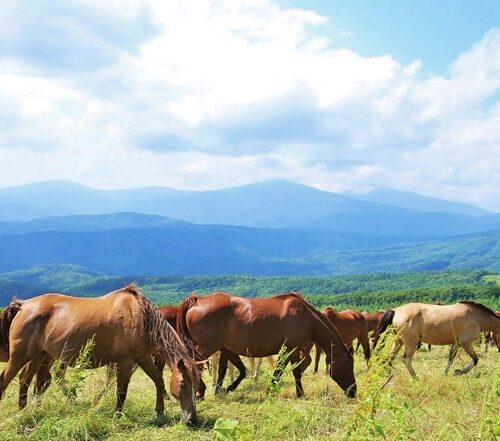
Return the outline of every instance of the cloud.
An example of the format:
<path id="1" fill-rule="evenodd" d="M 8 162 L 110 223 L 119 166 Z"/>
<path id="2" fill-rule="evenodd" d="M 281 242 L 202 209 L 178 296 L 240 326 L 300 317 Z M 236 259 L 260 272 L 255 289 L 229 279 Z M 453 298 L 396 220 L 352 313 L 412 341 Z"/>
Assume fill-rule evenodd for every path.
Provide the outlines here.
<path id="1" fill-rule="evenodd" d="M 366 58 L 336 45 L 338 41 L 321 35 L 329 19 L 307 10 L 283 8 L 268 0 L 248 2 L 196 0 L 186 1 L 139 0 L 40 2 L 35 6 L 7 0 L 0 22 L 0 162 L 10 164 L 0 178 L 0 186 L 42 179 L 71 179 L 98 186 L 167 185 L 183 188 L 213 188 L 283 177 L 333 191 L 345 191 L 368 185 L 386 185 L 436 196 L 470 201 L 499 210 L 500 186 L 495 175 L 500 159 L 500 29 L 492 30 L 453 63 L 446 75 L 428 77 L 421 59 L 404 66 L 389 54 Z"/>

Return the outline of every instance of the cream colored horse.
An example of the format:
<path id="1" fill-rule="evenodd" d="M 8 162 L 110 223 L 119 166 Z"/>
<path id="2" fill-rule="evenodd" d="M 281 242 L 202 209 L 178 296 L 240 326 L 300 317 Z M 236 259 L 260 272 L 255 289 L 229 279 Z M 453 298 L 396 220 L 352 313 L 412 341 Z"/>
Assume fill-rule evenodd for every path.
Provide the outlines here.
<path id="1" fill-rule="evenodd" d="M 381 333 L 385 331 L 389 325 L 393 325 L 395 331 L 399 335 L 392 350 L 392 359 L 404 344 L 405 350 L 403 360 L 412 377 L 416 377 L 416 373 L 412 366 L 412 358 L 420 341 L 433 345 L 451 345 L 448 361 L 445 371 L 447 375 L 460 346 L 472 357 L 472 362 L 464 368 L 455 370 L 456 375 L 466 374 L 479 362 L 472 343 L 479 338 L 482 332 L 489 331 L 496 333 L 500 332 L 500 318 L 490 309 L 482 304 L 469 301 L 463 301 L 452 305 L 436 305 L 416 303 L 406 304 L 392 310 L 386 311 L 380 320 L 377 330 L 374 345 L 378 342 Z"/>

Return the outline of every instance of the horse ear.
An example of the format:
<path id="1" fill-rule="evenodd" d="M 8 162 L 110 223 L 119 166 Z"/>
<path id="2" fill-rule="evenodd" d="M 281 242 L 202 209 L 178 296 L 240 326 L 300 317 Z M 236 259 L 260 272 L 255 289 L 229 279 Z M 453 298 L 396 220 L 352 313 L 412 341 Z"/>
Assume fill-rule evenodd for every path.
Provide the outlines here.
<path id="1" fill-rule="evenodd" d="M 186 367 L 183 360 L 181 359 L 179 359 L 177 363 L 177 367 L 178 369 L 184 371 L 182 370 L 186 370 Z"/>

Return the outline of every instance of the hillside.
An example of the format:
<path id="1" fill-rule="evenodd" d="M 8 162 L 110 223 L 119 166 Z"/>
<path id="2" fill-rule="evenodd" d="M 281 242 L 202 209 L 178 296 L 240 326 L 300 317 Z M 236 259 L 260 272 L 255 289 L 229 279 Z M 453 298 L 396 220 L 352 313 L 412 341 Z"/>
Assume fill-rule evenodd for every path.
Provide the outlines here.
<path id="1" fill-rule="evenodd" d="M 76 231 L 39 231 L 22 234 L 0 234 L 0 271 L 5 272 L 27 268 L 40 264 L 70 263 L 108 274 L 123 275 L 143 274 L 150 275 L 160 274 L 185 275 L 206 274 L 303 275 L 340 274 L 379 271 L 410 271 L 481 268 L 493 271 L 500 271 L 500 230 L 420 243 L 393 246 L 398 237 L 354 234 L 330 231 L 295 229 L 269 229 L 167 222 L 166 226 L 104 229 L 97 231 L 81 231 L 81 227 L 77 222 Z M 403 243 L 406 239 L 402 234 L 398 239 Z"/>
<path id="2" fill-rule="evenodd" d="M 257 297 L 292 291 L 297 291 L 318 299 L 320 295 L 336 296 L 357 293 L 371 302 L 382 293 L 399 292 L 409 292 L 416 290 L 434 290 L 455 286 L 484 287 L 493 285 L 487 279 L 490 275 L 480 270 L 456 271 L 432 271 L 412 273 L 372 273 L 336 276 L 285 276 L 273 277 L 240 275 L 202 276 L 146 276 L 142 275 L 120 276 L 108 276 L 79 266 L 65 264 L 39 265 L 29 269 L 0 274 L 0 306 L 8 303 L 13 295 L 26 298 L 46 292 L 54 291 L 87 296 L 94 296 L 120 288 L 134 280 L 156 303 L 176 303 L 192 292 L 204 294 L 220 290 L 244 296 Z M 323 300 L 317 300 L 322 304 Z"/>

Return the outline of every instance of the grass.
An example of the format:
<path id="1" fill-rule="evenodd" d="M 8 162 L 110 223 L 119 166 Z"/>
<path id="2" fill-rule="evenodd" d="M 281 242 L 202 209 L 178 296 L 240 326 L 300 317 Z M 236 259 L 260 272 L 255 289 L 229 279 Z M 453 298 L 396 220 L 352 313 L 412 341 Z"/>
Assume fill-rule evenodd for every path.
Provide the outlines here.
<path id="1" fill-rule="evenodd" d="M 323 359 L 318 374 L 314 375 L 310 366 L 303 379 L 306 396 L 296 400 L 293 379 L 289 372 L 284 376 L 281 390 L 277 393 L 266 394 L 272 376 L 263 363 L 263 374 L 256 382 L 246 378 L 236 391 L 222 397 L 215 397 L 209 388 L 206 400 L 198 404 L 199 427 L 191 430 L 179 421 L 179 404 L 167 401 L 168 426 L 160 427 L 153 426 L 155 391 L 152 383 L 139 369 L 133 376 L 122 417 L 114 415 L 115 385 L 107 385 L 105 369 L 87 371 L 84 379 L 79 373 L 76 380 L 79 384 L 78 397 L 67 397 L 56 383 L 38 401 L 32 398 L 24 411 L 17 411 L 17 380 L 11 384 L 1 404 L 0 434 L 2 440 L 172 440 L 211 440 L 215 439 L 270 440 L 479 440 L 495 440 L 494 430 L 500 430 L 500 354 L 491 348 L 486 354 L 478 344 L 479 364 L 468 375 L 461 377 L 443 376 L 447 353 L 446 347 L 433 347 L 431 353 L 421 349 L 414 357 L 414 366 L 419 376 L 418 380 L 411 379 L 399 357 L 390 373 L 385 364 L 387 350 L 376 352 L 369 372 L 361 355 L 356 355 L 355 365 L 359 396 L 354 401 L 345 397 L 339 387 L 325 375 Z M 460 350 L 455 366 L 469 364 L 469 357 Z M 73 373 L 69 370 L 69 382 Z"/>

